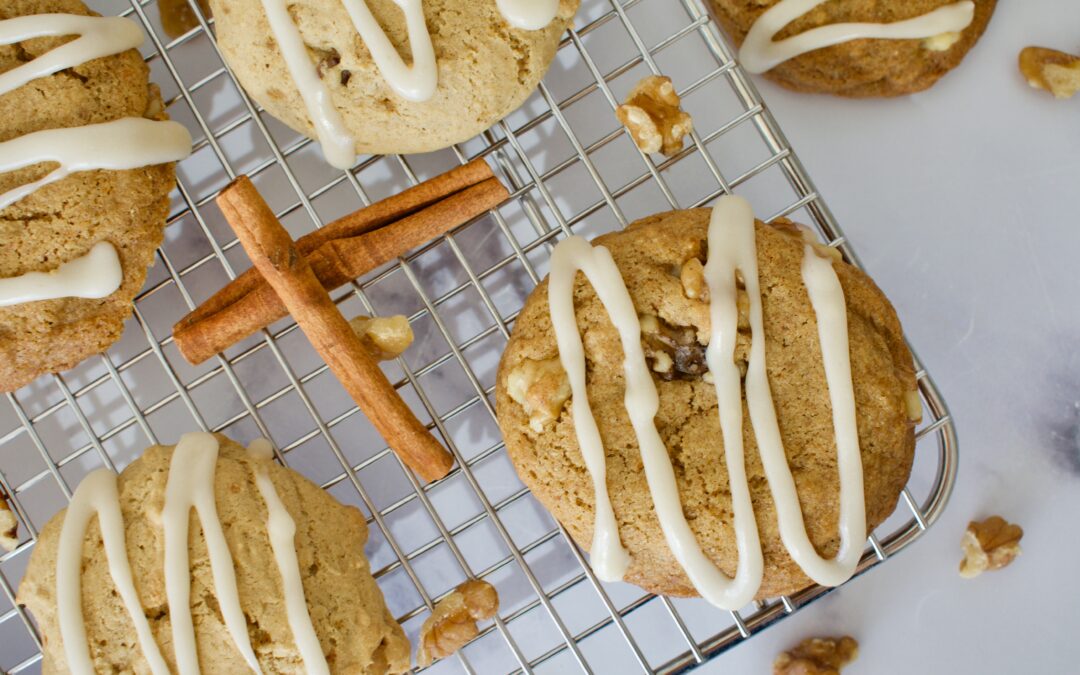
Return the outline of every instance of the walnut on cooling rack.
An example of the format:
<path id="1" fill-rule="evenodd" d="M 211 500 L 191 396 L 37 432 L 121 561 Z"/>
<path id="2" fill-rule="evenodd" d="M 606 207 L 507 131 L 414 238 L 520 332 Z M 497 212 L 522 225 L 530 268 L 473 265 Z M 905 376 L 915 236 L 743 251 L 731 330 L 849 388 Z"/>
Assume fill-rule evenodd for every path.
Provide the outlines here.
<path id="1" fill-rule="evenodd" d="M 365 349 L 374 357 L 380 360 L 391 360 L 403 353 L 412 343 L 414 335 L 407 317 L 400 315 L 388 317 L 371 317 L 360 315 L 350 320 L 350 325 L 360 338 Z"/>
<path id="2" fill-rule="evenodd" d="M 985 571 L 1000 569 L 1009 565 L 1021 552 L 1020 541 L 1024 533 L 1020 526 L 1010 523 L 998 516 L 992 516 L 982 521 L 974 521 L 970 522 L 961 542 L 965 557 L 960 566 L 960 575 L 965 578 L 975 578 Z"/>
<path id="3" fill-rule="evenodd" d="M 674 155 L 683 148 L 684 138 L 692 129 L 692 117 L 680 108 L 681 100 L 668 77 L 655 75 L 644 78 L 632 89 L 623 105 L 617 107 L 616 114 L 621 123 L 628 129 L 637 147 L 647 153 L 661 152 L 666 156 Z"/>
<path id="4" fill-rule="evenodd" d="M 495 615 L 499 606 L 499 597 L 494 587 L 489 583 L 478 580 L 469 580 L 457 587 L 452 593 L 436 604 L 433 613 L 423 624 L 420 631 L 417 664 L 422 667 L 428 666 L 435 660 L 451 655 L 479 634 L 477 621 L 489 619 Z"/>
<path id="5" fill-rule="evenodd" d="M 1019 69 L 1028 82 L 1032 87 L 1047 90 L 1059 99 L 1069 99 L 1080 90 L 1080 57 L 1056 50 L 1032 46 L 1022 50 L 1019 56 Z"/>
<path id="6" fill-rule="evenodd" d="M 530 427 L 538 433 L 542 432 L 545 425 L 559 417 L 565 403 L 570 397 L 572 392 L 568 378 L 558 357 L 542 360 L 526 359 L 509 372 L 507 383 L 507 392 L 514 401 L 521 405 L 525 413 L 529 417 Z"/>
<path id="7" fill-rule="evenodd" d="M 0 491 L 0 548 L 7 551 L 12 551 L 17 547 L 19 542 L 17 534 L 18 525 L 18 521 L 15 515 L 10 508 L 7 502 L 4 494 Z"/>
<path id="8" fill-rule="evenodd" d="M 849 636 L 837 638 L 810 638 L 802 641 L 796 647 L 777 656 L 773 665 L 773 675 L 839 675 L 842 668 L 855 660 L 858 655 L 858 642 Z"/>

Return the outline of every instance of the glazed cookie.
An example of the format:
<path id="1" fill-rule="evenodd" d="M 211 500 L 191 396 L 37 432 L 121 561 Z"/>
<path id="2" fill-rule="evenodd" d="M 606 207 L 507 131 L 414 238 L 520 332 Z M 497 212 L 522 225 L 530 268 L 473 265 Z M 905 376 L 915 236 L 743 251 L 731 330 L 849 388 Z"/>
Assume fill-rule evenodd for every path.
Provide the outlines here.
<path id="1" fill-rule="evenodd" d="M 118 476 L 104 468 L 87 476 L 76 491 L 68 508 L 53 518 L 40 533 L 17 598 L 33 612 L 43 635 L 44 672 L 185 672 L 222 673 L 253 672 L 255 661 L 264 673 L 400 673 L 409 669 L 409 645 L 400 627 L 388 611 L 363 554 L 368 529 L 362 512 L 342 505 L 310 481 L 272 461 L 269 443 L 259 440 L 247 450 L 220 435 L 197 433 L 184 435 L 177 446 L 153 446 Z"/>
<path id="2" fill-rule="evenodd" d="M 135 47 L 143 41 L 142 28 L 128 19 L 96 17 L 78 0 L 9 0 L 0 7 L 0 242 L 0 390 L 12 391 L 44 373 L 66 370 L 117 341 L 161 240 L 175 180 L 172 162 L 190 152 L 190 137 L 181 125 L 167 121 L 159 90 L 148 82 L 148 69 Z M 43 36 L 55 30 L 65 37 Z"/>
<path id="3" fill-rule="evenodd" d="M 769 226 L 755 220 L 744 201 L 725 197 L 714 211 L 699 209 L 661 213 L 595 240 L 595 249 L 576 236 L 558 245 L 552 259 L 552 276 L 536 287 L 518 318 L 497 375 L 497 412 L 508 452 L 522 480 L 583 547 L 591 549 L 592 565 L 602 579 L 625 579 L 653 592 L 678 596 L 702 595 L 719 607 L 740 608 L 752 599 L 791 593 L 815 581 L 834 586 L 852 575 L 869 533 L 893 511 L 913 465 L 914 420 L 920 416 L 913 363 L 893 307 L 870 279 L 827 247 L 810 243 L 799 227 L 783 219 Z M 672 541 L 686 553 L 674 555 Z"/>
<path id="4" fill-rule="evenodd" d="M 926 89 L 959 64 L 984 32 L 994 10 L 997 0 L 753 0 L 711 0 L 718 21 L 740 47 L 740 60 L 750 72 L 759 73 L 795 91 L 828 93 L 848 97 L 883 97 L 909 94 Z"/>
<path id="5" fill-rule="evenodd" d="M 292 128 L 321 142 L 327 159 L 338 168 L 349 168 L 358 153 L 417 153 L 440 149 L 473 137 L 521 105 L 539 83 L 577 9 L 578 0 L 268 0 L 211 0 L 219 44 L 228 62 L 249 94 L 273 115 Z"/>

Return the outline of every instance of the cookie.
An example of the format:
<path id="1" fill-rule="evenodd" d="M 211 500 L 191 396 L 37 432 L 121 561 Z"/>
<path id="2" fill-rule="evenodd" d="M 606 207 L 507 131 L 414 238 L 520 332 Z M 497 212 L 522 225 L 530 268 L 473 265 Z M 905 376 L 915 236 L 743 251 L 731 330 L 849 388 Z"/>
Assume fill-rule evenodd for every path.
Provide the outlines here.
<path id="1" fill-rule="evenodd" d="M 75 494 L 74 505 L 91 483 L 105 495 L 111 479 L 117 487 L 119 510 L 134 587 L 154 647 L 137 638 L 136 627 L 122 599 L 123 585 L 114 581 L 104 549 L 102 517 L 93 517 L 81 540 L 81 598 L 88 656 L 95 672 L 149 672 L 148 654 L 158 653 L 169 672 L 178 672 L 178 655 L 194 656 L 203 673 L 251 672 L 229 627 L 230 592 L 235 592 L 241 632 L 264 673 L 318 672 L 311 662 L 323 658 L 330 673 L 400 673 L 409 669 L 409 644 L 386 606 L 363 552 L 368 530 L 361 511 L 342 505 L 304 477 L 271 461 L 266 442 L 247 450 L 221 435 L 187 434 L 177 446 L 152 446 L 116 478 L 109 472 L 90 474 Z M 41 531 L 17 597 L 33 614 L 43 635 L 43 672 L 69 672 L 68 650 L 84 644 L 65 645 L 60 632 L 60 612 L 64 608 L 58 570 L 71 561 L 62 556 L 62 530 L 78 525 L 80 509 L 76 505 L 56 515 Z M 180 613 L 169 599 L 166 564 L 177 559 L 173 550 L 166 559 L 168 526 L 188 522 L 185 500 L 203 488 L 210 490 L 218 515 L 216 522 L 203 508 L 191 512 L 189 534 L 176 537 L 187 544 L 188 564 L 175 579 L 180 588 L 190 587 L 190 622 L 180 622 Z M 235 572 L 234 584 L 213 573 L 207 535 L 219 523 L 228 550 L 221 567 Z M 285 586 L 289 569 L 299 574 L 303 592 L 295 615 L 287 606 Z M 193 628 L 194 644 L 190 650 L 178 647 L 173 620 Z M 271 538 L 271 517 L 293 521 L 294 537 L 285 529 L 283 543 Z M 296 553 L 293 563 L 279 561 L 279 545 Z M 312 628 L 314 643 L 301 638 Z M 269 509 L 274 502 L 286 514 Z M 179 520 L 170 521 L 175 505 Z M 98 502 L 116 505 L 116 498 Z"/>
<path id="2" fill-rule="evenodd" d="M 104 351 L 120 337 L 125 321 L 132 313 L 132 300 L 142 286 L 157 246 L 161 243 L 175 177 L 172 163 L 124 170 L 98 170 L 75 173 L 43 187 L 0 210 L 0 280 L 38 272 L 51 272 L 85 254 L 102 241 L 113 245 L 123 270 L 121 286 L 106 297 L 95 299 L 63 297 L 0 307 L 0 390 L 13 391 L 42 374 L 71 368 L 89 356 Z M 159 90 L 148 82 L 148 68 L 135 48 L 96 59 L 30 81 L 0 96 L 0 142 L 23 138 L 31 133 L 113 122 L 127 118 L 162 120 L 166 118 Z M 0 73 L 6 73 L 71 40 L 67 37 L 39 37 L 0 47 Z M 48 12 L 95 17 L 79 0 L 11 0 L 0 6 L 0 20 Z M 0 174 L 0 195 L 48 174 L 57 164 L 39 163 Z"/>
<path id="3" fill-rule="evenodd" d="M 655 425 L 673 471 L 684 518 L 705 558 L 727 575 L 734 575 L 739 562 L 733 522 L 733 501 L 720 422 L 715 373 L 708 367 L 706 347 L 711 335 L 710 297 L 703 277 L 711 210 L 697 209 L 660 213 L 592 242 L 609 250 L 640 320 L 642 349 L 659 397 Z M 838 446 L 815 314 L 801 272 L 807 247 L 800 229 L 784 219 L 772 225 L 755 224 L 767 375 L 787 464 L 792 474 L 809 541 L 818 554 L 831 559 L 839 550 Z M 575 426 L 577 414 L 554 333 L 547 279 L 528 297 L 500 363 L 496 385 L 497 413 L 507 449 L 521 479 L 585 549 L 592 545 L 597 500 Z M 910 472 L 914 453 L 914 421 L 918 413 L 913 361 L 892 306 L 870 278 L 852 266 L 837 260 L 832 266 L 845 296 L 852 387 L 865 494 L 866 533 L 871 531 L 893 511 Z M 618 533 L 630 559 L 624 578 L 652 592 L 682 597 L 699 594 L 667 545 L 643 466 L 641 446 L 625 405 L 627 383 L 622 342 L 593 287 L 580 273 L 572 285 L 573 308 L 582 338 L 588 397 L 606 459 L 606 482 Z M 757 599 L 791 593 L 812 583 L 780 538 L 777 511 L 744 395 L 742 431 L 747 479 L 764 562 Z M 744 284 L 740 284 L 734 360 L 746 380 L 750 346 L 749 301 Z M 861 552 L 865 538 L 854 544 Z"/>
<path id="4" fill-rule="evenodd" d="M 781 62 L 765 72 L 765 76 L 787 88 L 803 92 L 827 93 L 847 97 L 886 97 L 903 95 L 925 90 L 958 65 L 983 34 L 996 6 L 996 0 L 973 0 L 974 11 L 954 26 L 919 39 L 856 39 L 810 51 Z M 806 34 L 819 27 L 843 23 L 887 24 L 924 17 L 934 12 L 959 12 L 962 16 L 966 8 L 954 0 L 830 0 L 820 3 L 797 0 L 711 0 L 712 8 L 720 24 L 737 45 L 743 46 L 748 34 L 764 13 L 780 5 L 813 7 L 778 31 L 776 41 Z M 948 21 L 942 13 L 942 21 L 927 25 L 946 25 Z"/>
<path id="5" fill-rule="evenodd" d="M 373 19 L 368 37 L 361 37 L 344 4 L 337 0 L 303 0 L 290 4 L 280 24 L 272 24 L 261 0 L 211 0 L 218 42 L 229 65 L 251 97 L 290 128 L 323 142 L 332 165 L 348 168 L 357 153 L 417 153 L 437 150 L 472 138 L 520 106 L 535 89 L 555 55 L 562 34 L 570 24 L 580 0 L 552 0 L 535 3 L 536 7 L 551 4 L 553 18 L 536 31 L 511 26 L 506 9 L 533 4 L 522 0 L 413 0 L 403 4 L 392 0 L 365 0 L 357 5 L 368 8 Z M 305 69 L 328 96 L 328 110 L 316 117 L 338 117 L 338 135 L 349 148 L 338 147 L 338 162 L 316 125 L 273 29 L 287 33 L 297 28 L 308 58 L 295 66 Z M 392 69 L 412 64 L 413 73 L 397 76 L 376 64 L 370 46 L 380 49 L 386 61 L 404 60 Z M 411 36 L 405 18 L 420 11 L 430 42 L 415 27 Z M 399 79 L 414 88 L 407 96 L 391 84 Z M 422 52 L 429 46 L 431 59 L 425 59 Z M 390 43 L 378 45 L 384 33 Z M 272 11 L 275 3 L 264 4 Z"/>

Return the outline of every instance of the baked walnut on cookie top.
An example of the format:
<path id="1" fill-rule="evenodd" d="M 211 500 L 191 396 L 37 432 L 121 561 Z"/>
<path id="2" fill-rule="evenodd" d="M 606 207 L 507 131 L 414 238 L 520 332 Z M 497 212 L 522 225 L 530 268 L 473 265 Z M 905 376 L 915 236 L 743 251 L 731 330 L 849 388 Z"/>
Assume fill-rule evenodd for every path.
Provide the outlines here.
<path id="1" fill-rule="evenodd" d="M 657 214 L 592 242 L 609 250 L 640 322 L 641 352 L 658 395 L 655 427 L 673 474 L 683 518 L 705 559 L 730 578 L 741 564 L 736 544 L 732 493 L 716 386 L 719 374 L 709 367 L 707 349 L 712 330 L 711 307 L 722 300 L 711 296 L 706 282 L 710 210 L 698 209 Z M 809 254 L 801 230 L 782 219 L 773 225 L 755 224 L 767 375 L 787 467 L 792 475 L 809 542 L 818 555 L 831 559 L 839 551 L 843 504 L 838 499 L 838 447 L 830 396 L 841 389 L 826 381 L 817 318 L 801 273 Z M 583 547 L 594 543 L 597 496 L 576 425 L 579 415 L 561 360 L 556 338 L 547 279 L 532 293 L 516 322 L 497 375 L 497 414 L 511 459 L 523 481 Z M 593 285 L 580 273 L 572 283 L 572 310 L 581 334 L 588 400 L 600 439 L 616 536 L 629 557 L 624 579 L 654 592 L 681 597 L 699 594 L 672 551 L 657 515 L 663 490 L 651 491 L 642 442 L 626 408 L 628 375 L 623 344 L 608 312 L 619 299 L 609 296 L 607 310 Z M 900 324 L 888 300 L 862 271 L 836 260 L 831 263 L 845 299 L 853 399 L 865 498 L 865 532 L 870 532 L 892 512 L 910 472 L 914 450 L 914 422 L 919 415 L 912 357 L 904 344 Z M 746 478 L 763 557 L 763 576 L 754 598 L 792 593 L 812 582 L 782 542 L 771 481 L 767 476 L 744 393 L 742 434 Z M 741 274 L 734 300 L 738 329 L 733 355 L 736 381 L 748 379 L 751 305 Z M 855 560 L 866 541 L 856 533 Z"/>
<path id="2" fill-rule="evenodd" d="M 959 64 L 985 31 L 996 5 L 995 0 L 766 0 L 710 0 L 720 24 L 741 48 L 740 60 L 751 72 L 764 72 L 766 77 L 792 90 L 855 97 L 883 97 L 909 94 L 926 89 Z"/>
<path id="3" fill-rule="evenodd" d="M 167 121 L 160 93 L 148 80 L 148 68 L 135 47 L 144 40 L 141 27 L 127 19 L 96 17 L 79 0 L 6 0 L 0 8 L 0 153 L 0 331 L 0 391 L 13 391 L 44 373 L 69 369 L 88 356 L 102 351 L 118 339 L 162 237 L 169 206 L 169 194 L 175 181 L 172 163 L 190 152 L 190 138 L 180 125 Z M 50 58 L 59 59 L 60 71 L 42 70 Z M 70 166 L 84 167 L 67 176 Z M 43 36 L 53 29 L 63 36 Z"/>
<path id="4" fill-rule="evenodd" d="M 292 128 L 321 142 L 329 162 L 346 169 L 357 153 L 417 153 L 440 149 L 473 137 L 521 105 L 538 84 L 556 52 L 561 37 L 578 8 L 579 0 L 302 0 L 285 3 L 280 0 L 211 0 L 218 40 L 224 56 L 249 94 L 273 115 Z"/>

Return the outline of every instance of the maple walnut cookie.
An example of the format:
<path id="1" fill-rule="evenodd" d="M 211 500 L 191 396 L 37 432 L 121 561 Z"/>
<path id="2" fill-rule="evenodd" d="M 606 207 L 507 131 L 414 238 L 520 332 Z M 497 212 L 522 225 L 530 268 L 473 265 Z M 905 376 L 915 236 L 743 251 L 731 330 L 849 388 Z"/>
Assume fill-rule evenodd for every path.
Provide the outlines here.
<path id="1" fill-rule="evenodd" d="M 149 673 L 154 659 L 160 664 L 156 672 L 252 673 L 251 660 L 257 661 L 265 674 L 321 672 L 373 675 L 408 672 L 410 644 L 388 609 L 363 553 L 368 532 L 364 515 L 355 507 L 345 506 L 299 474 L 272 462 L 270 444 L 260 440 L 247 449 L 221 435 L 185 434 L 176 446 L 152 446 L 117 477 L 104 469 L 89 475 L 79 486 L 68 509 L 59 513 L 42 528 L 17 597 L 34 615 L 43 635 L 43 673 L 78 672 Z M 85 640 L 62 631 L 62 615 L 86 626 Z M 66 593 L 61 586 L 63 570 L 73 570 L 79 593 Z M 176 588 L 190 589 L 187 617 L 171 594 Z M 130 566 L 130 581 L 118 581 L 110 565 L 126 563 Z M 183 542 L 188 564 L 170 565 L 179 559 L 170 542 Z M 203 489 L 216 507 L 216 520 L 198 496 Z M 134 615 L 125 603 L 125 587 L 138 605 Z M 189 628 L 193 643 L 186 647 L 178 637 Z M 208 532 L 219 532 L 225 547 L 217 548 Z M 146 617 L 142 636 L 133 617 Z M 106 555 L 112 544 L 128 555 Z M 115 527 L 109 524 L 109 509 L 116 509 Z M 81 657 L 87 668 L 74 667 Z"/>
<path id="2" fill-rule="evenodd" d="M 848 97 L 883 97 L 903 95 L 927 89 L 945 74 L 958 66 L 986 29 L 996 5 L 996 0 L 975 0 L 971 3 L 947 0 L 710 0 L 716 17 L 723 28 L 743 50 L 740 56 L 745 66 L 790 89 L 806 92 L 828 93 Z M 871 24 L 870 28 L 861 27 L 854 33 L 865 37 L 834 44 L 824 40 L 828 35 L 812 32 L 826 26 L 851 23 Z M 887 39 L 869 36 L 899 29 L 900 22 L 907 22 L 911 32 L 922 37 L 906 39 Z M 751 58 L 747 58 L 748 37 L 756 29 L 759 41 Z M 784 53 L 779 43 L 806 48 Z M 774 45 L 766 43 L 775 28 Z M 775 12 L 786 12 L 791 15 L 782 17 Z M 788 40 L 802 41 L 801 46 Z"/>
<path id="3" fill-rule="evenodd" d="M 845 295 L 853 397 L 865 496 L 866 532 L 873 531 L 893 510 L 910 473 L 914 452 L 914 421 L 920 417 L 913 363 L 893 307 L 869 277 L 820 244 L 808 249 L 800 229 L 785 219 L 769 225 L 748 223 L 756 236 L 767 373 L 787 463 L 794 481 L 810 544 L 825 559 L 838 554 L 842 504 L 838 499 L 838 452 L 830 398 L 833 382 L 826 383 L 816 317 L 801 272 L 805 256 L 826 256 Z M 721 379 L 708 368 L 705 351 L 711 335 L 710 302 L 714 302 L 704 278 L 710 209 L 663 212 L 593 241 L 611 252 L 639 318 L 644 356 L 660 399 L 655 425 L 672 466 L 682 511 L 702 554 L 728 576 L 734 575 L 739 560 L 734 533 L 732 489 L 728 474 L 715 385 Z M 497 412 L 508 452 L 522 480 L 584 548 L 593 543 L 596 496 L 575 425 L 577 414 L 555 337 L 546 278 L 527 300 L 502 358 L 497 378 Z M 630 558 L 624 578 L 652 592 L 679 596 L 698 594 L 667 544 L 644 470 L 642 446 L 623 403 L 627 396 L 623 349 L 617 331 L 593 287 L 580 272 L 571 284 L 575 314 L 584 351 L 588 397 L 606 458 L 607 485 L 619 537 Z M 780 539 L 777 512 L 743 394 L 745 471 L 763 555 L 763 578 L 755 598 L 791 593 L 812 583 Z M 741 280 L 736 295 L 739 328 L 733 358 L 745 381 L 750 343 L 748 294 Z"/>
<path id="4" fill-rule="evenodd" d="M 346 167 L 352 161 L 343 148 L 352 145 L 354 153 L 418 153 L 440 149 L 473 137 L 520 106 L 535 89 L 555 55 L 561 37 L 579 6 L 579 0 L 366 0 L 344 3 L 339 0 L 301 0 L 265 3 L 260 0 L 211 0 L 218 40 L 224 56 L 249 94 L 289 127 L 322 142 L 332 165 Z M 303 72 L 313 93 L 305 96 L 297 85 Z M 328 147 L 336 142 L 340 161 L 336 161 Z M 302 50 L 289 50 L 290 33 Z M 283 4 L 288 13 L 275 14 L 274 5 Z M 320 88 L 327 99 L 321 106 L 316 100 Z"/>
<path id="5" fill-rule="evenodd" d="M 176 154 L 184 145 L 187 132 L 167 119 L 159 90 L 148 81 L 149 70 L 135 47 L 142 39 L 141 29 L 129 20 L 98 17 L 77 0 L 6 0 L 0 4 L 0 20 L 8 27 L 21 20 L 19 31 L 61 30 L 63 37 L 33 37 L 11 44 L 0 44 L 0 72 L 9 77 L 0 87 L 0 162 L 12 170 L 0 173 L 0 350 L 0 391 L 13 391 L 44 373 L 63 370 L 108 347 L 118 339 L 162 237 L 175 178 L 173 165 L 159 152 L 159 139 Z M 71 66 L 50 75 L 11 78 L 11 73 L 32 71 L 48 51 L 73 44 L 68 28 L 88 31 L 80 46 L 60 59 Z M 48 156 L 103 169 L 79 171 L 35 190 L 24 189 L 64 164 L 37 159 Z M 102 287 L 98 297 L 70 297 L 111 276 L 116 285 Z M 79 260 L 89 264 L 80 275 L 70 268 L 65 282 L 64 265 Z M 127 143 L 99 142 L 105 133 Z M 93 250 L 97 259 L 85 258 Z"/>

